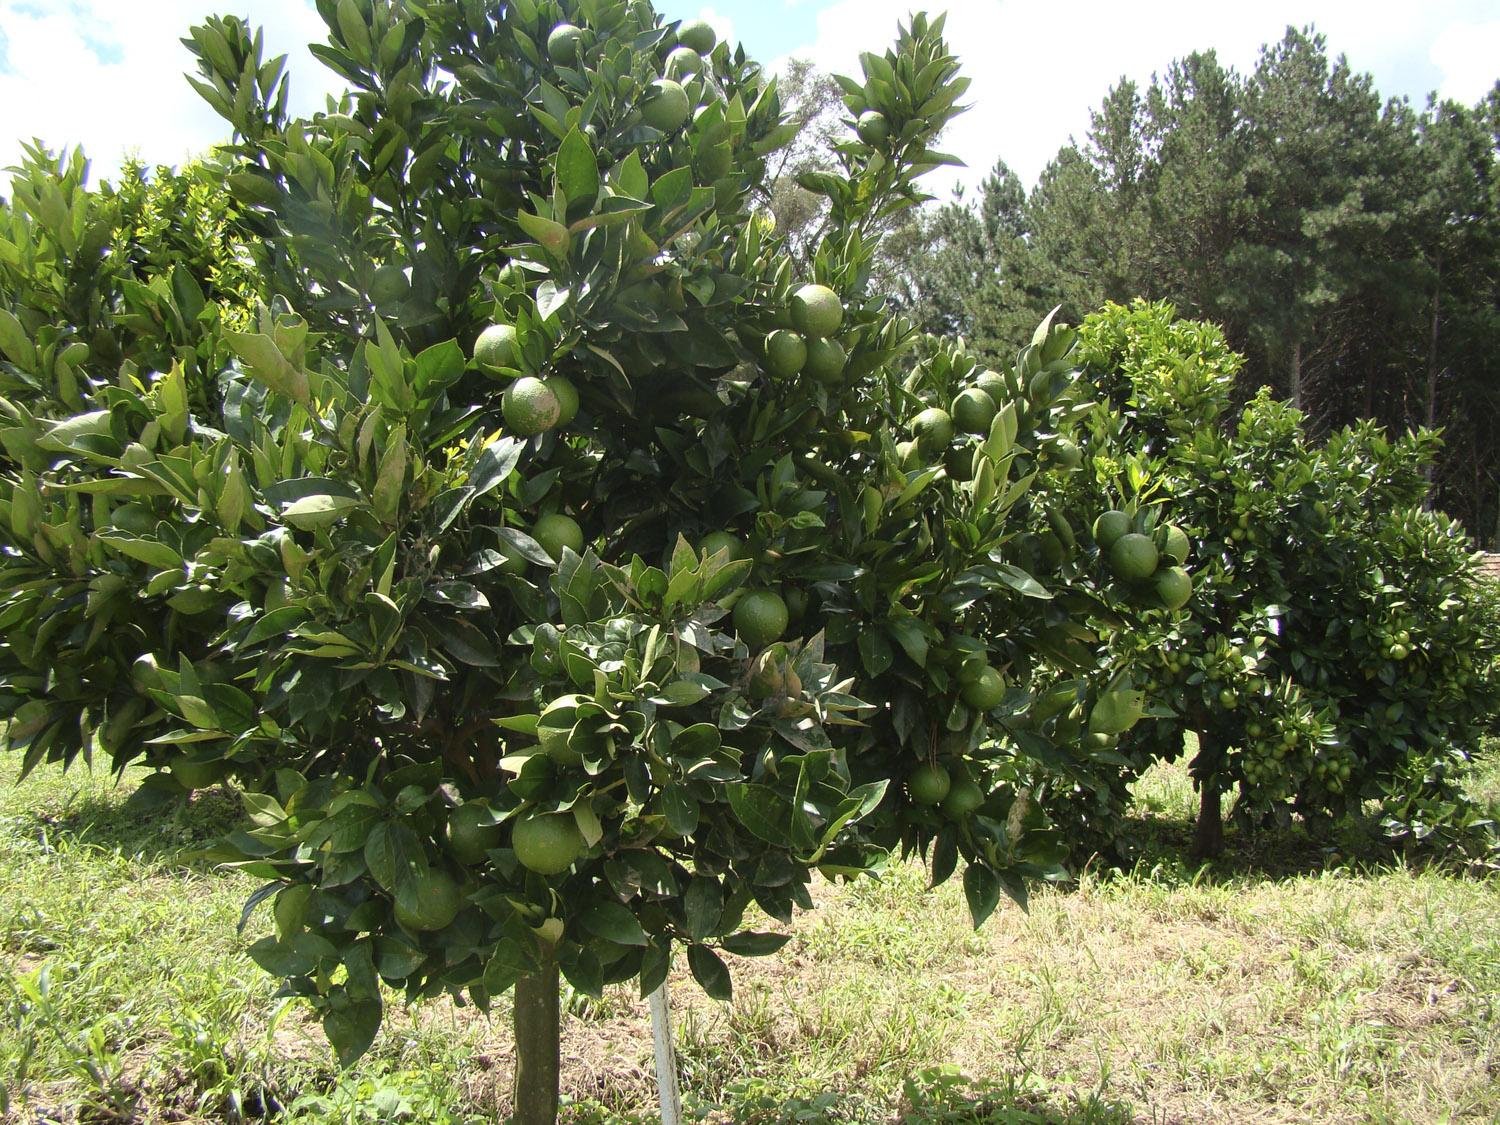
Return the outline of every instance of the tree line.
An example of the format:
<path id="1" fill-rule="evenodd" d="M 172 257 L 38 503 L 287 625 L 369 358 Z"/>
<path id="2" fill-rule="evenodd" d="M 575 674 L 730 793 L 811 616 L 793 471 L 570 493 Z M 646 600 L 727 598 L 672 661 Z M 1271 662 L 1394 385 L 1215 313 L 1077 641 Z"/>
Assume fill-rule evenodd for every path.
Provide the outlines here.
<path id="1" fill-rule="evenodd" d="M 976 196 L 919 212 L 887 243 L 888 288 L 927 330 L 958 332 L 985 355 L 1001 356 L 1023 343 L 1036 319 L 1057 304 L 1074 324 L 1108 301 L 1169 300 L 1185 315 L 1222 324 L 1230 344 L 1247 356 L 1246 394 L 1265 384 L 1303 410 L 1314 434 L 1370 419 L 1398 433 L 1415 427 L 1440 428 L 1446 446 L 1433 471 L 1434 499 L 1484 545 L 1500 544 L 1500 86 L 1473 106 L 1432 98 L 1424 108 L 1381 96 L 1370 75 L 1357 72 L 1314 31 L 1289 29 L 1245 75 L 1223 65 L 1212 50 L 1190 53 L 1144 86 L 1123 78 L 1106 94 L 1083 141 L 1064 145 L 1029 192 L 1004 161 L 984 180 Z"/>

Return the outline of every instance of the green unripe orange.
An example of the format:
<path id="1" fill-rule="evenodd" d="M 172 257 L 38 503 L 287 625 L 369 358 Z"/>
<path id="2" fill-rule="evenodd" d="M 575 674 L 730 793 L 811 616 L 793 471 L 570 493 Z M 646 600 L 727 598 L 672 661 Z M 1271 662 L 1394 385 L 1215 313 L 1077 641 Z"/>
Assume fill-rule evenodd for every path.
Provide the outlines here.
<path id="1" fill-rule="evenodd" d="M 1176 565 L 1181 566 L 1186 563 L 1190 550 L 1190 540 L 1184 531 L 1176 525 L 1167 525 L 1165 532 L 1162 554 Z"/>
<path id="2" fill-rule="evenodd" d="M 747 686 L 747 693 L 750 698 L 758 701 L 782 693 L 786 685 L 786 680 L 782 670 L 788 655 L 785 645 L 773 644 L 762 651 L 753 664 Z"/>
<path id="3" fill-rule="evenodd" d="M 1155 575 L 1154 584 L 1157 597 L 1166 609 L 1175 610 L 1182 608 L 1191 598 L 1193 590 L 1191 576 L 1182 567 L 1174 566 L 1163 569 Z"/>
<path id="4" fill-rule="evenodd" d="M 474 360 L 484 368 L 516 368 L 518 358 L 516 332 L 514 326 L 507 324 L 496 324 L 485 328 L 476 341 L 474 349 Z"/>
<path id="5" fill-rule="evenodd" d="M 704 181 L 711 182 L 721 179 L 728 175 L 733 166 L 733 150 L 726 142 L 699 149 L 695 155 L 695 165 Z"/>
<path id="6" fill-rule="evenodd" d="M 517 575 L 524 574 L 529 564 L 529 560 L 513 545 L 509 541 L 502 539 L 496 543 L 496 551 L 505 559 L 496 569 L 500 574 Z"/>
<path id="7" fill-rule="evenodd" d="M 944 455 L 944 463 L 949 477 L 955 481 L 966 482 L 973 479 L 978 451 L 975 447 L 969 445 L 955 444 Z"/>
<path id="8" fill-rule="evenodd" d="M 580 28 L 570 23 L 561 23 L 554 27 L 548 36 L 547 45 L 548 56 L 554 63 L 569 66 L 576 62 L 581 48 L 583 32 Z"/>
<path id="9" fill-rule="evenodd" d="M 504 829 L 493 821 L 491 811 L 485 803 L 475 801 L 459 805 L 449 816 L 445 829 L 445 839 L 450 853 L 461 863 L 471 866 L 485 862 L 489 849 L 500 846 Z"/>
<path id="10" fill-rule="evenodd" d="M 463 905 L 463 894 L 455 880 L 444 871 L 432 870 L 410 895 L 398 895 L 394 913 L 397 922 L 411 932 L 429 932 L 443 929 L 453 922 Z"/>
<path id="11" fill-rule="evenodd" d="M 528 375 L 513 383 L 502 396 L 502 414 L 508 427 L 518 436 L 533 436 L 549 430 L 558 425 L 561 415 L 561 404 L 552 389 L 540 379 Z"/>
<path id="12" fill-rule="evenodd" d="M 947 412 L 937 407 L 932 407 L 918 413 L 908 425 L 923 454 L 931 456 L 945 449 L 951 444 L 954 434 L 953 420 Z"/>
<path id="13" fill-rule="evenodd" d="M 576 695 L 566 695 L 550 702 L 540 715 L 537 731 L 538 741 L 543 751 L 559 766 L 570 767 L 581 764 L 583 757 L 583 746 L 577 743 L 573 733 L 577 718 L 578 704 L 586 698 Z M 594 748 L 595 739 L 586 738 L 590 749 Z"/>
<path id="14" fill-rule="evenodd" d="M 664 69 L 668 78 L 681 81 L 686 78 L 700 73 L 703 67 L 703 60 L 699 53 L 689 47 L 680 46 L 670 51 L 666 59 Z"/>
<path id="15" fill-rule="evenodd" d="M 817 284 L 809 284 L 801 287 L 793 295 L 791 301 L 791 311 L 793 322 L 799 331 L 811 337 L 831 337 L 837 333 L 843 321 L 844 309 L 837 295 L 831 288 Z"/>
<path id="16" fill-rule="evenodd" d="M 565 376 L 553 375 L 542 380 L 545 387 L 552 392 L 559 405 L 559 415 L 555 426 L 562 427 L 566 426 L 576 417 L 580 404 L 579 395 L 575 384 Z"/>
<path id="17" fill-rule="evenodd" d="M 1159 555 L 1155 546 L 1147 535 L 1132 532 L 1119 537 L 1109 549 L 1110 566 L 1118 577 L 1131 581 L 1143 580 L 1155 573 L 1159 562 Z"/>
<path id="18" fill-rule="evenodd" d="M 834 386 L 842 383 L 847 359 L 847 355 L 843 347 L 835 340 L 819 337 L 815 337 L 807 342 L 807 355 L 803 372 L 815 380 L 826 385 Z"/>
<path id="19" fill-rule="evenodd" d="M 1098 516 L 1093 526 L 1093 538 L 1101 551 L 1107 551 L 1121 538 L 1130 532 L 1132 524 L 1131 518 L 1124 511 L 1108 510 Z"/>
<path id="20" fill-rule="evenodd" d="M 759 649 L 780 639 L 785 632 L 789 622 L 789 614 L 785 601 L 772 590 L 760 589 L 745 592 L 736 603 L 733 612 L 733 623 L 740 638 L 750 649 Z"/>
<path id="21" fill-rule="evenodd" d="M 1048 451 L 1053 461 L 1062 467 L 1069 470 L 1078 468 L 1082 462 L 1082 452 L 1078 445 L 1071 439 L 1067 437 L 1058 437 L 1051 442 Z"/>
<path id="22" fill-rule="evenodd" d="M 1039 537 L 1039 551 L 1040 559 L 1044 567 L 1050 572 L 1056 571 L 1060 567 L 1067 557 L 1067 549 L 1062 539 L 1054 532 L 1049 530 Z"/>
<path id="23" fill-rule="evenodd" d="M 1010 393 L 1004 377 L 999 373 L 992 370 L 984 370 L 975 378 L 975 386 L 986 393 L 992 400 L 998 410 L 1009 398 Z"/>
<path id="24" fill-rule="evenodd" d="M 988 435 L 993 420 L 996 413 L 996 407 L 990 396 L 978 387 L 970 387 L 960 392 L 954 399 L 951 405 L 951 415 L 954 423 L 959 431 L 979 435 Z"/>
<path id="25" fill-rule="evenodd" d="M 583 533 L 579 524 L 571 518 L 561 513 L 548 513 L 538 518 L 532 529 L 532 536 L 554 560 L 561 560 L 563 548 L 567 547 L 576 553 L 582 553 Z"/>
<path id="26" fill-rule="evenodd" d="M 808 347 L 802 336 L 790 330 L 780 329 L 771 333 L 766 340 L 768 370 L 777 377 L 788 378 L 796 375 L 802 371 L 808 360 Z"/>
<path id="27" fill-rule="evenodd" d="M 873 147 L 878 147 L 890 137 L 890 125 L 888 119 L 880 111 L 868 110 L 860 114 L 856 124 L 856 132 L 862 142 Z"/>
<path id="28" fill-rule="evenodd" d="M 512 290 L 520 290 L 526 287 L 529 277 L 528 271 L 516 261 L 509 261 L 499 272 L 496 279 L 496 286 Z"/>
<path id="29" fill-rule="evenodd" d="M 749 557 L 749 547 L 738 537 L 726 531 L 718 530 L 704 535 L 699 543 L 699 551 L 711 556 L 726 550 L 731 561 L 739 561 Z"/>
<path id="30" fill-rule="evenodd" d="M 657 79 L 649 86 L 641 108 L 643 123 L 664 133 L 674 133 L 686 123 L 691 109 L 689 98 L 683 86 L 672 78 Z"/>
<path id="31" fill-rule="evenodd" d="M 681 24 L 677 32 L 678 42 L 702 55 L 706 55 L 712 52 L 717 42 L 717 37 L 713 28 L 703 20 L 691 20 Z"/>
<path id="32" fill-rule="evenodd" d="M 985 665 L 974 677 L 963 685 L 960 694 L 966 704 L 980 712 L 986 712 L 999 704 L 1005 695 L 1004 680 L 998 671 L 990 665 Z"/>
<path id="33" fill-rule="evenodd" d="M 947 770 L 939 765 L 932 765 L 924 763 L 912 771 L 907 780 L 908 792 L 913 802 L 920 805 L 933 806 L 940 804 L 949 794 L 951 787 L 951 779 Z"/>
<path id="34" fill-rule="evenodd" d="M 376 269 L 370 284 L 369 295 L 378 307 L 392 304 L 405 298 L 410 288 L 408 280 L 402 267 L 395 264 L 386 264 Z"/>
<path id="35" fill-rule="evenodd" d="M 568 814 L 532 814 L 517 821 L 512 830 L 512 846 L 520 863 L 531 871 L 547 876 L 556 875 L 568 870 L 585 851 L 585 843 L 573 816 Z"/>
<path id="36" fill-rule="evenodd" d="M 978 785 L 968 779 L 961 779 L 951 784 L 948 794 L 941 802 L 941 809 L 949 818 L 957 820 L 969 815 L 979 808 L 984 802 L 986 795 Z"/>

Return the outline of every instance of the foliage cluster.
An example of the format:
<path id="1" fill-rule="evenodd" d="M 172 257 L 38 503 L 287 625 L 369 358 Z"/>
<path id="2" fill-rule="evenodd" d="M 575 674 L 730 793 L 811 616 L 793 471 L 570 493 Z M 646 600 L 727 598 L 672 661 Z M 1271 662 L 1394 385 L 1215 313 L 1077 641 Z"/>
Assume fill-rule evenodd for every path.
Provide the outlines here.
<path id="1" fill-rule="evenodd" d="M 1243 364 L 1214 326 L 1177 320 L 1171 305 L 1139 302 L 1130 307 L 1112 305 L 1084 320 L 1080 358 L 1098 403 L 1090 447 L 1109 451 L 1109 459 L 1096 459 L 1092 485 L 1108 494 L 1124 458 L 1143 458 L 1193 544 L 1194 593 L 1184 615 L 1111 634 L 1113 656 L 1152 665 L 1146 688 L 1171 714 L 1126 734 L 1120 749 L 1132 762 L 1123 779 L 1183 752 L 1185 731 L 1198 737 L 1191 771 L 1204 797 L 1199 851 L 1217 851 L 1221 793 L 1237 792 L 1235 815 L 1246 827 L 1296 814 L 1315 823 L 1362 816 L 1366 801 L 1380 803 L 1392 835 L 1458 849 L 1480 859 L 1493 847 L 1493 826 L 1459 797 L 1458 781 L 1497 707 L 1500 618 L 1493 590 L 1479 582 L 1469 539 L 1453 520 L 1426 507 L 1427 474 L 1440 443 L 1426 430 L 1392 440 L 1368 421 L 1340 430 L 1321 442 L 1310 440 L 1300 413 L 1263 390 L 1240 410 L 1232 406 L 1234 381 Z"/>
<path id="2" fill-rule="evenodd" d="M 796 133 L 762 70 L 703 26 L 666 24 L 644 3 L 414 4 L 324 0 L 330 40 L 314 50 L 353 90 L 310 121 L 287 119 L 284 67 L 238 19 L 214 19 L 192 31 L 200 91 L 232 124 L 235 140 L 200 170 L 90 193 L 78 157 L 55 166 L 37 152 L 17 183 L 1 255 L 0 681 L 23 766 L 95 756 L 158 767 L 143 802 L 232 778 L 244 788 L 249 822 L 227 840 L 233 860 L 268 880 L 249 905 L 272 902 L 277 931 L 252 949 L 258 962 L 312 1002 L 344 1059 L 366 1050 L 381 1021 L 386 985 L 418 998 L 448 990 L 478 1002 L 560 971 L 584 994 L 627 979 L 654 989 L 677 945 L 710 995 L 729 995 L 728 955 L 766 954 L 786 939 L 749 928 L 750 906 L 789 921 L 815 871 L 838 877 L 874 870 L 895 849 L 929 853 L 937 881 L 959 870 L 976 924 L 1033 878 L 1062 877 L 1064 846 L 1015 777 L 1032 756 L 1087 760 L 1138 718 L 1141 700 L 1120 676 L 1090 676 L 1111 593 L 1083 560 L 1040 582 L 1016 548 L 1034 505 L 1080 464 L 1071 331 L 1045 323 L 1011 368 L 989 373 L 962 346 L 927 340 L 913 369 L 898 363 L 918 339 L 868 288 L 880 228 L 922 199 L 915 179 L 947 158 L 929 147 L 965 90 L 936 22 L 919 17 L 841 89 L 852 124 L 830 168 L 801 179 L 826 200 L 827 226 L 800 266 L 759 212 L 770 157 Z M 1081 743 L 1076 716 L 1114 715 L 1099 744 Z M 210 181 L 228 189 L 206 209 L 189 205 Z M 173 199 L 189 218 L 160 221 Z"/>

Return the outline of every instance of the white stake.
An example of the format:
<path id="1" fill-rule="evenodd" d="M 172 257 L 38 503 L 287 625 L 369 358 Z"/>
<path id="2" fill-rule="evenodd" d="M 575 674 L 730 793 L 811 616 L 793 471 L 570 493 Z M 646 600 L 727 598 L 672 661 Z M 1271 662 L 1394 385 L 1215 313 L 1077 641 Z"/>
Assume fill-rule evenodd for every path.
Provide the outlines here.
<path id="1" fill-rule="evenodd" d="M 667 985 L 666 980 L 649 996 L 662 1124 L 667 1125 L 681 1125 L 681 1105 L 674 1045 L 671 1030 Z"/>

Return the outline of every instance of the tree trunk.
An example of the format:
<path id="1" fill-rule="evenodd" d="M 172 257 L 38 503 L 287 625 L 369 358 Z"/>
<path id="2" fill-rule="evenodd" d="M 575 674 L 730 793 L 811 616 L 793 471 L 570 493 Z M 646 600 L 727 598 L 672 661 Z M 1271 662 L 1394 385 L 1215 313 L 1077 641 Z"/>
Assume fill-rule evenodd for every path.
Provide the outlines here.
<path id="1" fill-rule="evenodd" d="M 1491 551 L 1500 552 L 1500 489 L 1497 489 L 1497 499 L 1496 520 L 1492 542 Z"/>
<path id="2" fill-rule="evenodd" d="M 1438 352 L 1440 325 L 1441 257 L 1436 262 L 1436 276 L 1433 290 L 1424 412 L 1424 424 L 1428 429 L 1435 428 L 1438 372 Z"/>
<path id="3" fill-rule="evenodd" d="M 1440 316 L 1440 303 L 1442 268 L 1442 260 L 1440 254 L 1435 263 L 1435 274 L 1432 301 L 1431 322 L 1424 408 L 1424 426 L 1429 429 L 1435 428 L 1437 395 Z M 1424 472 L 1429 491 L 1426 503 L 1430 508 L 1432 501 L 1430 491 L 1433 478 L 1434 466 L 1429 463 Z"/>
<path id="4" fill-rule="evenodd" d="M 1201 860 L 1214 858 L 1222 854 L 1224 846 L 1224 835 L 1222 815 L 1222 792 L 1205 779 L 1200 784 L 1200 807 L 1191 854 L 1193 858 Z"/>
<path id="5" fill-rule="evenodd" d="M 1292 404 L 1298 410 L 1303 410 L 1302 361 L 1302 345 L 1299 339 L 1293 346 L 1291 354 L 1288 373 L 1289 381 L 1289 393 Z"/>
<path id="6" fill-rule="evenodd" d="M 513 1092 L 515 1125 L 556 1125 L 559 1102 L 560 1040 L 559 975 L 556 960 L 549 953 L 537 973 L 520 979 L 515 986 L 513 1023 L 516 1046 L 516 1066 Z"/>

